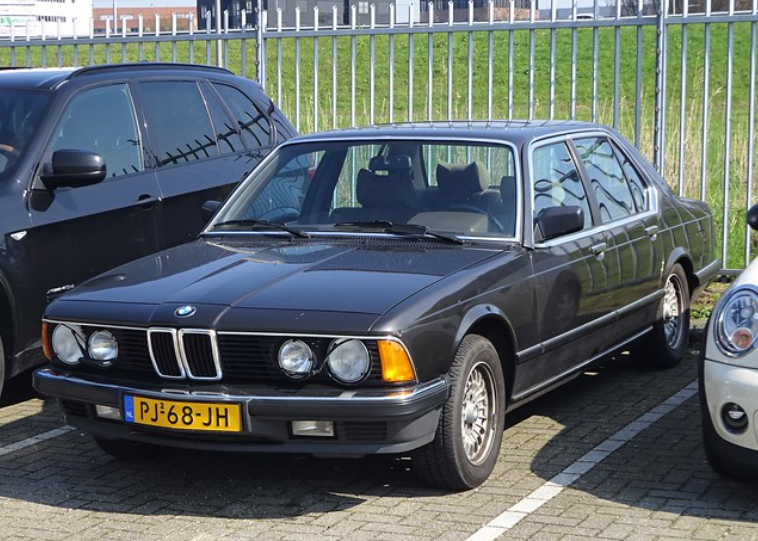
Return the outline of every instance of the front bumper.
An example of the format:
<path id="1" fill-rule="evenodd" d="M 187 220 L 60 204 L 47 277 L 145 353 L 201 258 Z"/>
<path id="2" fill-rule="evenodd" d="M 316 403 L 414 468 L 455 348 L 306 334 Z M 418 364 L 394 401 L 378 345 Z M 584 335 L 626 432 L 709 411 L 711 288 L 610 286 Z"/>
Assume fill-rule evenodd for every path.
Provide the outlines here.
<path id="1" fill-rule="evenodd" d="M 705 358 L 702 376 L 705 395 L 705 407 L 720 441 L 716 443 L 721 454 L 729 457 L 731 462 L 738 462 L 745 467 L 754 469 L 758 468 L 758 370 L 736 366 L 710 360 Z M 738 434 L 726 428 L 721 415 L 722 410 L 727 403 L 736 403 L 748 413 L 749 424 L 745 431 Z"/>
<path id="2" fill-rule="evenodd" d="M 195 389 L 167 384 L 159 388 L 138 387 L 91 381 L 71 373 L 45 367 L 34 372 L 33 385 L 40 393 L 59 398 L 67 423 L 98 436 L 125 439 L 167 446 L 214 450 L 332 454 L 402 453 L 422 446 L 434 439 L 441 408 L 448 396 L 448 385 L 444 377 L 410 387 L 394 389 L 365 389 L 345 390 L 326 388 L 311 390 L 307 388 L 286 392 L 263 386 L 212 386 Z M 95 404 L 121 409 L 123 417 L 123 398 L 126 394 L 160 400 L 212 403 L 241 404 L 242 432 L 232 434 L 205 433 L 152 427 L 101 418 L 96 415 Z M 335 434 L 332 438 L 309 436 L 293 436 L 290 422 L 294 420 L 321 420 L 334 422 Z"/>

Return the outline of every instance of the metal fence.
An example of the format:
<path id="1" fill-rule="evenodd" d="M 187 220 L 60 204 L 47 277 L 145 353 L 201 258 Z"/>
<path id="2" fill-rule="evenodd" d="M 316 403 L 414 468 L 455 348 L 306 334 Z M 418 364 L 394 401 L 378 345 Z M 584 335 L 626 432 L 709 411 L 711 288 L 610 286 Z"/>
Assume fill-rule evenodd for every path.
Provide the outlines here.
<path id="1" fill-rule="evenodd" d="M 0 43 L 0 65 L 68 65 L 139 60 L 167 60 L 225 65 L 239 74 L 258 79 L 302 132 L 384 122 L 468 119 L 565 118 L 596 121 L 613 126 L 635 143 L 656 164 L 679 194 L 708 201 L 719 225 L 721 252 L 726 273 L 744 267 L 755 249 L 745 222 L 745 211 L 754 200 L 755 150 L 756 24 L 758 20 L 758 0 L 721 5 L 726 11 L 715 11 L 710 0 L 696 10 L 689 2 L 644 4 L 639 0 L 618 0 L 611 9 L 595 0 L 592 13 L 581 12 L 575 0 L 570 10 L 559 10 L 555 1 L 549 10 L 517 9 L 512 0 L 505 9 L 490 3 L 484 8 L 457 9 L 451 1 L 442 11 L 439 2 L 412 7 L 400 18 L 391 4 L 387 24 L 377 24 L 377 6 L 368 4 L 368 24 L 358 26 L 360 3 L 351 7 L 349 27 L 341 24 L 336 10 L 303 14 L 296 10 L 293 26 L 284 26 L 285 13 L 261 11 L 258 28 L 229 29 L 226 23 L 220 33 L 176 32 L 175 19 L 171 32 L 161 32 L 158 20 L 150 36 L 141 31 L 82 38 L 14 37 Z"/>

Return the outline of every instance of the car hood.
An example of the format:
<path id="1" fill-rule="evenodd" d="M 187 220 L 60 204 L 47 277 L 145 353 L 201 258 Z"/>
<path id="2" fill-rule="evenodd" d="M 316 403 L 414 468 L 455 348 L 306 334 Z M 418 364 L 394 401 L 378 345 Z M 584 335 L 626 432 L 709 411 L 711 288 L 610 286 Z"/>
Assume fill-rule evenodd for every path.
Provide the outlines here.
<path id="1" fill-rule="evenodd" d="M 345 312 L 379 315 L 420 290 L 459 270 L 472 265 L 501 251 L 497 250 L 394 239 L 387 239 L 370 246 L 355 240 L 334 242 L 275 240 L 219 242 L 203 239 L 137 260 L 86 282 L 65 295 L 56 304 L 73 302 L 112 303 L 179 306 L 184 305 L 212 305 L 245 309 Z"/>

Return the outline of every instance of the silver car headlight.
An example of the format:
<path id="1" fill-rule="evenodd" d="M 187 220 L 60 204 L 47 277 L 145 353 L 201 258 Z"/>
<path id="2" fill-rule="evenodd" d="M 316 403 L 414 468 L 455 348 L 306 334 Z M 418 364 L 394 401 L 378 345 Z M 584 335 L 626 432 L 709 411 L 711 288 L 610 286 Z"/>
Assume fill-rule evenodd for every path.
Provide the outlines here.
<path id="1" fill-rule="evenodd" d="M 370 358 L 369 353 L 365 345 L 361 341 L 353 339 L 348 339 L 344 340 L 335 340 L 330 346 L 326 362 L 332 375 L 338 380 L 345 383 L 356 383 L 362 380 L 366 375 L 370 368 Z"/>
<path id="2" fill-rule="evenodd" d="M 106 330 L 100 330 L 92 333 L 88 341 L 88 352 L 91 359 L 98 362 L 102 366 L 110 366 L 118 355 L 118 344 L 112 333 Z"/>
<path id="3" fill-rule="evenodd" d="M 86 342 L 81 329 L 70 326 L 58 324 L 53 331 L 51 341 L 53 351 L 59 360 L 70 365 L 75 365 L 79 363 L 84 356 L 86 348 Z"/>
<path id="4" fill-rule="evenodd" d="M 738 287 L 728 294 L 727 298 L 722 302 L 716 315 L 714 333 L 718 347 L 727 355 L 734 357 L 741 357 L 752 351 L 755 347 L 758 336 L 758 291 L 749 287 Z"/>
<path id="5" fill-rule="evenodd" d="M 314 366 L 315 356 L 311 348 L 304 342 L 300 340 L 286 340 L 279 349 L 278 360 L 279 365 L 285 375 L 293 379 L 303 379 L 311 374 Z"/>

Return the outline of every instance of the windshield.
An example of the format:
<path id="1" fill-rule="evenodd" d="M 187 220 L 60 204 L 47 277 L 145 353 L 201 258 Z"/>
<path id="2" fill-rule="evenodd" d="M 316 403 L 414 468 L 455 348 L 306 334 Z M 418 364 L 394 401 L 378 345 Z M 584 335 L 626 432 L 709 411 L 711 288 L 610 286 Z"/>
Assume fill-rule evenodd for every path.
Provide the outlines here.
<path id="1" fill-rule="evenodd" d="M 389 142 L 332 142 L 289 145 L 276 151 L 266 165 L 244 184 L 214 220 L 206 232 L 265 230 L 283 231 L 282 225 L 300 231 L 382 232 L 391 234 L 440 233 L 456 236 L 481 237 L 515 237 L 517 194 L 514 154 L 511 148 L 503 145 L 404 140 Z"/>
<path id="2" fill-rule="evenodd" d="M 44 93 L 25 90 L 0 90 L 0 179 L 9 178 L 14 172 L 33 136 L 47 107 L 50 97 Z"/>

